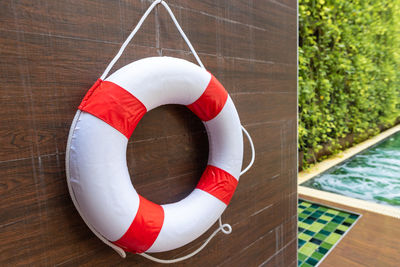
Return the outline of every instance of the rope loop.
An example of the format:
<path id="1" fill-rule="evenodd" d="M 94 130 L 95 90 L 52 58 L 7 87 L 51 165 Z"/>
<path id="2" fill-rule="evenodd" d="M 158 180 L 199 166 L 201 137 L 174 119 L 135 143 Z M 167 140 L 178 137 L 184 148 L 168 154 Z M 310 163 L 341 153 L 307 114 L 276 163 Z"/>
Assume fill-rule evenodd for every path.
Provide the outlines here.
<path id="1" fill-rule="evenodd" d="M 155 0 L 146 11 L 128 37 L 124 42 L 116 55 L 109 64 L 100 78 L 101 80 L 105 80 L 109 72 L 118 60 L 123 53 L 127 46 L 138 31 L 148 16 L 151 12 L 158 4 L 162 4 L 167 11 L 174 23 L 179 32 L 191 51 L 201 68 L 205 69 L 205 68 L 199 57 L 196 52 L 186 35 L 183 31 L 172 11 L 166 2 L 162 0 Z"/>
<path id="2" fill-rule="evenodd" d="M 219 221 L 219 226 L 208 238 L 199 248 L 192 252 L 186 255 L 179 258 L 167 260 L 157 258 L 145 253 L 138 254 L 146 258 L 155 262 L 166 264 L 176 263 L 187 259 L 197 254 L 206 247 L 206 246 L 216 234 L 220 231 L 224 233 L 225 234 L 229 234 L 233 231 L 231 225 L 227 224 L 222 224 L 222 221 L 220 216 Z"/>
<path id="3" fill-rule="evenodd" d="M 230 224 L 223 224 L 221 228 L 220 227 L 221 231 L 225 234 L 228 234 L 232 233 L 232 228 Z"/>

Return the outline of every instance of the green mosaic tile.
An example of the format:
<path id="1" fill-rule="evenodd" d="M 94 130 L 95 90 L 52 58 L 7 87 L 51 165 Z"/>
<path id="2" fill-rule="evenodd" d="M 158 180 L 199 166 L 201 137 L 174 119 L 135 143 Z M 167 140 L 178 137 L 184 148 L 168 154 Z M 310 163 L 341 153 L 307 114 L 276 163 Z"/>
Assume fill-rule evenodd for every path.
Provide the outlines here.
<path id="1" fill-rule="evenodd" d="M 328 222 L 333 218 L 325 215 L 323 215 L 319 218 Z"/>
<path id="2" fill-rule="evenodd" d="M 309 225 L 303 222 L 298 222 L 298 226 L 303 228 L 306 229 L 310 226 Z"/>
<path id="3" fill-rule="evenodd" d="M 337 228 L 333 225 L 328 225 L 330 224 L 327 225 L 322 229 L 328 232 L 332 232 Z"/>
<path id="4" fill-rule="evenodd" d="M 330 225 L 336 228 L 336 227 L 340 224 L 332 221 L 330 222 L 328 222 L 327 225 Z"/>
<path id="5" fill-rule="evenodd" d="M 334 222 L 338 224 L 342 223 L 344 220 L 345 219 L 341 216 L 336 216 L 331 220 Z"/>
<path id="6" fill-rule="evenodd" d="M 306 244 L 302 246 L 299 250 L 300 253 L 302 253 L 307 256 L 311 256 L 316 250 L 319 246 L 315 244 L 311 243 L 306 243 Z"/>
<path id="7" fill-rule="evenodd" d="M 301 261 L 303 261 L 307 258 L 309 257 L 301 253 L 298 253 L 298 259 Z"/>
<path id="8" fill-rule="evenodd" d="M 324 241 L 321 245 L 321 247 L 322 247 L 329 250 L 332 246 L 333 245 L 325 242 Z"/>
<path id="9" fill-rule="evenodd" d="M 322 241 L 328 236 L 321 234 L 323 233 L 319 233 L 317 234 L 313 237 Z"/>
<path id="10" fill-rule="evenodd" d="M 312 213 L 315 211 L 315 208 L 311 207 L 307 207 L 304 211 L 308 211 Z"/>
<path id="11" fill-rule="evenodd" d="M 307 230 L 304 231 L 304 233 L 308 235 L 313 236 L 315 235 L 315 232 L 311 231 L 307 229 Z"/>
<path id="12" fill-rule="evenodd" d="M 343 217 L 346 218 L 347 218 L 350 214 L 342 212 L 341 211 L 338 215 Z"/>
<path id="13" fill-rule="evenodd" d="M 307 215 L 303 214 L 299 214 L 298 217 L 301 218 L 305 218 L 303 219 L 307 218 Z"/>
<path id="14" fill-rule="evenodd" d="M 324 230 L 326 229 L 322 229 L 319 233 L 325 236 L 325 237 L 329 236 L 331 232 L 329 231 Z"/>
<path id="15" fill-rule="evenodd" d="M 319 260 L 315 259 L 311 257 L 307 259 L 306 262 L 307 263 L 311 265 L 312 266 L 318 265 L 317 264 Z"/>
<path id="16" fill-rule="evenodd" d="M 324 256 L 325 255 L 319 252 L 314 252 L 311 257 L 315 259 L 320 260 L 321 260 Z"/>
<path id="17" fill-rule="evenodd" d="M 331 209 L 329 209 L 325 212 L 327 213 L 336 215 L 339 214 L 339 211 Z"/>
<path id="18" fill-rule="evenodd" d="M 342 236 L 336 233 L 333 233 L 325 239 L 326 242 L 330 244 L 335 244 L 341 237 Z"/>
<path id="19" fill-rule="evenodd" d="M 340 225 L 336 228 L 343 231 L 346 231 L 349 227 L 344 225 Z"/>
<path id="20" fill-rule="evenodd" d="M 305 262 L 301 265 L 299 266 L 301 267 L 313 267 L 313 266 Z"/>
<path id="21" fill-rule="evenodd" d="M 336 229 L 337 228 L 339 224 L 334 222 L 330 222 L 326 225 L 333 228 L 330 229 Z"/>
<path id="22" fill-rule="evenodd" d="M 359 215 L 350 213 L 343 211 L 330 208 L 317 204 L 308 202 L 304 200 L 299 200 L 298 211 L 298 240 L 298 266 L 303 266 L 307 267 L 312 266 L 317 266 L 325 255 L 329 253 L 332 248 L 340 239 L 350 229 L 351 225 L 355 223 Z"/>
<path id="23" fill-rule="evenodd" d="M 306 243 L 308 242 L 299 238 L 298 241 L 298 248 L 302 247 L 305 243 Z"/>
<path id="24" fill-rule="evenodd" d="M 349 218 L 344 220 L 346 221 L 344 222 L 350 223 L 351 223 L 351 224 L 355 222 L 355 219 Z"/>
<path id="25" fill-rule="evenodd" d="M 322 247 L 319 247 L 317 251 L 322 254 L 324 255 L 328 253 L 329 250 Z"/>
<path id="26" fill-rule="evenodd" d="M 299 239 L 306 241 L 310 240 L 312 237 L 313 236 L 310 236 L 304 233 L 300 233 L 298 236 Z"/>
<path id="27" fill-rule="evenodd" d="M 308 229 L 315 232 L 319 232 L 320 230 L 324 228 L 325 225 L 318 222 L 314 222 Z"/>

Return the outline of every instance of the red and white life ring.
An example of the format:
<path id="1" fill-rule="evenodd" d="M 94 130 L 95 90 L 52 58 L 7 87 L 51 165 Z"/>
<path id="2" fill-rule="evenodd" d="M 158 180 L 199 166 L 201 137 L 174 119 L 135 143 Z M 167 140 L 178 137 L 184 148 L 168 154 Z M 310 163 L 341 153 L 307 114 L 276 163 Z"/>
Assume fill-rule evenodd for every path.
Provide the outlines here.
<path id="1" fill-rule="evenodd" d="M 192 241 L 201 235 L 215 223 L 227 206 L 237 186 L 242 165 L 243 151 L 243 141 L 240 121 L 234 105 L 229 95 L 213 75 L 193 63 L 180 59 L 168 57 L 152 57 L 136 61 L 118 70 L 104 81 L 98 80 L 88 92 L 80 105 L 71 128 L 67 148 L 67 176 L 74 202 L 87 224 L 108 240 L 127 251 L 136 253 L 168 251 L 182 246 Z M 163 205 L 157 205 L 140 196 L 135 190 L 131 182 L 126 161 L 126 151 L 128 140 L 140 120 L 147 111 L 166 104 L 184 104 L 202 120 L 208 133 L 209 147 L 208 165 L 197 186 L 189 196 L 175 203 Z"/>

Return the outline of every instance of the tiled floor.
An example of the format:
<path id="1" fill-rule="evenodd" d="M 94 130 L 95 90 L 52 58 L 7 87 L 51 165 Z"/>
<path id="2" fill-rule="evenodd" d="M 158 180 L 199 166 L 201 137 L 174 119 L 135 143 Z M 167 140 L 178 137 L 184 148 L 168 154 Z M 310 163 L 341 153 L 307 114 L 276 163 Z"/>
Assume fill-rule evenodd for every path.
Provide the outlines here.
<path id="1" fill-rule="evenodd" d="M 356 221 L 358 219 L 359 215 L 331 208 L 299 199 L 298 206 L 298 259 L 298 265 L 304 267 L 317 266 L 328 253 L 332 250 L 334 246 L 347 232 Z"/>

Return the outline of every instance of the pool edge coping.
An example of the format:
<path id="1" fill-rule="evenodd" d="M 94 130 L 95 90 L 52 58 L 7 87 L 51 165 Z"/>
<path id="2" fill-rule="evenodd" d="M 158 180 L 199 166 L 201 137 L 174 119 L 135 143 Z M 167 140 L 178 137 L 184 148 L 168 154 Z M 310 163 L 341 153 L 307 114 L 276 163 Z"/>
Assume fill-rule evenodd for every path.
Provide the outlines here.
<path id="1" fill-rule="evenodd" d="M 349 207 L 364 210 L 371 212 L 377 213 L 383 215 L 393 217 L 400 220 L 400 209 L 392 207 L 385 205 L 375 203 L 364 200 L 353 198 L 337 194 L 310 188 L 302 186 L 298 186 L 298 193 L 302 195 L 324 200 L 329 202 L 334 203 L 340 204 Z"/>
<path id="2" fill-rule="evenodd" d="M 348 159 L 366 149 L 372 146 L 393 134 L 400 131 L 400 124 L 399 124 L 375 136 L 328 159 L 316 164 L 315 166 L 308 170 L 304 171 L 298 173 L 298 194 L 302 194 L 308 196 L 313 197 L 332 202 L 359 209 L 365 210 L 400 219 L 400 209 L 359 199 L 349 197 L 333 193 L 310 188 L 302 186 L 300 184 L 324 172 L 338 164 Z"/>

